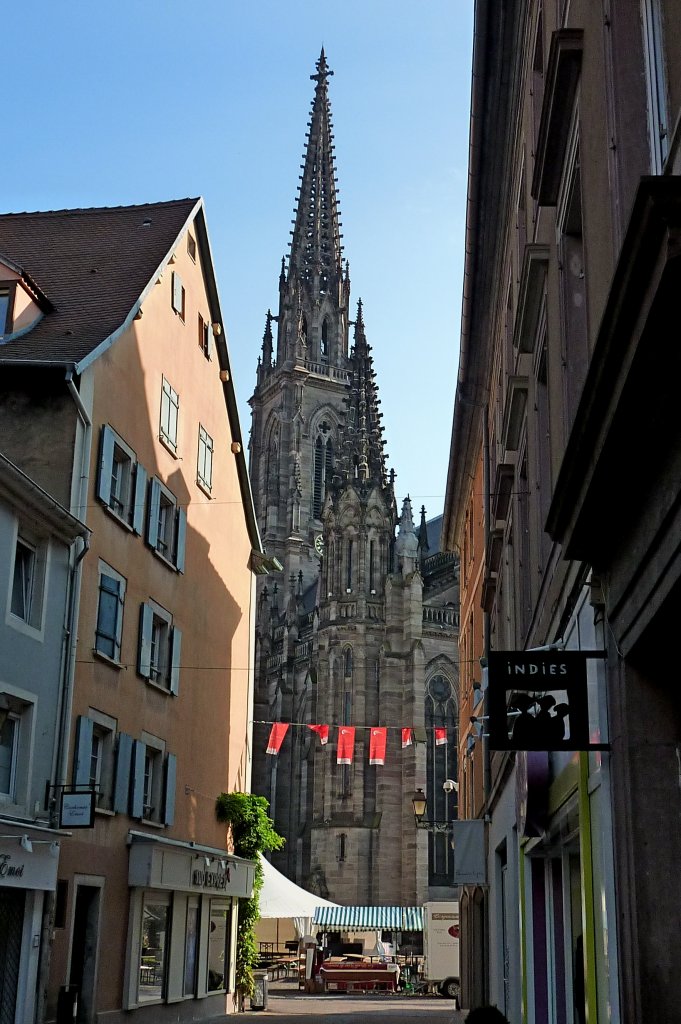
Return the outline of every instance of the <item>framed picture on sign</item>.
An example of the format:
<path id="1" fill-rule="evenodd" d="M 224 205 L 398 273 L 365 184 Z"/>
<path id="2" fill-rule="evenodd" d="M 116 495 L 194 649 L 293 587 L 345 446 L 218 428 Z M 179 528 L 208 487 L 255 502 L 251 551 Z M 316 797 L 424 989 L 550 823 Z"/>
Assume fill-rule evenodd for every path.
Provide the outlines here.
<path id="1" fill-rule="evenodd" d="M 94 827 L 96 795 L 95 790 L 88 790 L 77 792 L 62 792 L 60 810 L 60 827 L 71 829 L 78 828 L 90 828 Z"/>
<path id="2" fill-rule="evenodd" d="M 603 744 L 590 744 L 589 739 L 586 662 L 588 657 L 601 656 L 595 652 L 553 651 L 490 652 L 488 656 L 488 725 L 490 749 L 501 750 L 542 751 L 603 749 Z"/>

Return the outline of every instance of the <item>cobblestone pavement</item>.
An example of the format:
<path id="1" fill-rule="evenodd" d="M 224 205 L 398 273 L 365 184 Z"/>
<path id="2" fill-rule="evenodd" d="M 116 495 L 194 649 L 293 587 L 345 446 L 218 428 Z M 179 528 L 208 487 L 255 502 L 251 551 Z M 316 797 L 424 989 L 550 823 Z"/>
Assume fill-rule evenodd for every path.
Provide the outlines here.
<path id="1" fill-rule="evenodd" d="M 278 1024 L 295 1024 L 300 1021 L 322 1021 L 334 1024 L 416 1024 L 427 1021 L 433 1024 L 463 1024 L 465 1014 L 456 1011 L 455 1002 L 438 997 L 399 995 L 384 993 L 357 995 L 332 994 L 321 996 L 302 994 L 297 988 L 275 984 L 269 989 L 267 1010 L 248 1010 L 232 1020 L 266 1021 L 271 1018 Z"/>

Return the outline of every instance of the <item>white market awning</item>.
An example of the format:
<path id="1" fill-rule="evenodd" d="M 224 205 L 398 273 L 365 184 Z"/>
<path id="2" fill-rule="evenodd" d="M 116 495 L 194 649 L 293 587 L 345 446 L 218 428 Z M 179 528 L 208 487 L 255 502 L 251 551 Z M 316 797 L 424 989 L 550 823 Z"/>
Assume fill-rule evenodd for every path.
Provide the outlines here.
<path id="1" fill-rule="evenodd" d="M 293 918 L 299 935 L 309 934 L 312 918 L 316 909 L 321 907 L 334 908 L 338 905 L 298 886 L 276 869 L 269 861 L 261 857 L 264 879 L 259 901 L 261 918 Z"/>

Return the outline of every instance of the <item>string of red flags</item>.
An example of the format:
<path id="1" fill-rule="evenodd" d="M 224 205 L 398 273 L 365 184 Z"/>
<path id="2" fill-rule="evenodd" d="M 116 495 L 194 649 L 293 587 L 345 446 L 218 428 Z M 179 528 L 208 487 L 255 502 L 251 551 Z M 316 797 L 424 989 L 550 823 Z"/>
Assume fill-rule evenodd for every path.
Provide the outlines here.
<path id="1" fill-rule="evenodd" d="M 337 760 L 337 764 L 351 765 L 353 757 L 355 734 L 355 728 L 350 726 L 341 726 L 338 731 Z"/>
<path id="2" fill-rule="evenodd" d="M 279 753 L 282 743 L 289 727 L 289 723 L 274 723 L 271 728 L 266 754 L 276 755 Z"/>
<path id="3" fill-rule="evenodd" d="M 309 725 L 308 728 L 319 736 L 322 745 L 326 745 L 328 741 L 329 731 L 329 726 L 324 724 L 320 725 Z"/>
<path id="4" fill-rule="evenodd" d="M 387 728 L 383 727 L 373 727 L 370 731 L 370 740 L 369 763 L 372 765 L 385 765 L 385 758 L 387 742 Z"/>
<path id="5" fill-rule="evenodd" d="M 336 764 L 351 765 L 353 760 L 356 733 L 357 729 L 369 729 L 369 764 L 374 765 L 385 765 L 388 733 L 390 729 L 399 728 L 402 751 L 414 744 L 414 732 L 412 727 L 375 726 L 353 726 L 343 725 L 337 727 L 337 749 Z M 330 726 L 326 724 L 268 722 L 255 720 L 253 724 L 267 724 L 271 726 L 266 753 L 277 757 L 290 726 L 300 726 L 308 729 L 317 735 L 322 746 L 328 745 Z M 435 746 L 442 746 L 448 744 L 447 728 L 435 727 L 433 731 Z"/>

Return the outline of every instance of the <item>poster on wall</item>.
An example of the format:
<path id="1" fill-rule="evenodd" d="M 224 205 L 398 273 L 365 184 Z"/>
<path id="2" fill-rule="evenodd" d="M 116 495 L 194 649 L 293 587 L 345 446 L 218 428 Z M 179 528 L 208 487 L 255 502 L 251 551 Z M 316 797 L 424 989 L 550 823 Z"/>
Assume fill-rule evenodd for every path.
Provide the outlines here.
<path id="1" fill-rule="evenodd" d="M 488 654 L 488 727 L 490 748 L 494 750 L 544 751 L 604 749 L 604 744 L 589 743 L 589 732 L 586 665 L 588 657 L 603 657 L 599 652 L 561 651 L 495 651 Z"/>

